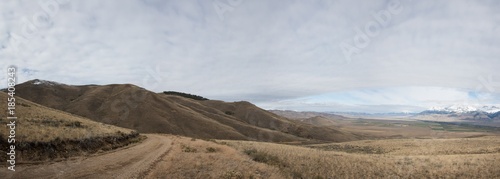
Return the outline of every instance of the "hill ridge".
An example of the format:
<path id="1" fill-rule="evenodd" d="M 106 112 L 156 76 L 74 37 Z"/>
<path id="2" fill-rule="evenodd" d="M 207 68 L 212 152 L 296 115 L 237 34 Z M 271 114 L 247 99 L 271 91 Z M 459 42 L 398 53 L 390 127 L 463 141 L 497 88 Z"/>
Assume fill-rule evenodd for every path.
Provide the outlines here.
<path id="1" fill-rule="evenodd" d="M 249 102 L 240 101 L 232 103 L 214 100 L 199 100 L 152 92 L 140 87 L 130 84 L 90 85 L 84 85 L 78 86 L 54 83 L 50 85 L 35 85 L 32 80 L 15 86 L 19 96 L 46 106 L 61 110 L 97 121 L 132 129 L 145 133 L 167 133 L 199 138 L 233 139 L 284 142 L 293 141 L 314 142 L 329 141 L 338 142 L 360 139 L 357 135 L 329 127 L 320 127 L 287 119 L 262 109 Z"/>

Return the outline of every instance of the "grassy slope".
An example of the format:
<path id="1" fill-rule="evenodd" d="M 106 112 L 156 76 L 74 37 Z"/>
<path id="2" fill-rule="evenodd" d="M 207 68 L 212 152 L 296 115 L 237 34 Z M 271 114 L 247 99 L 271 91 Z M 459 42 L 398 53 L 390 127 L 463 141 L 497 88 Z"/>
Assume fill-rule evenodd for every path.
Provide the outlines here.
<path id="1" fill-rule="evenodd" d="M 95 152 L 101 149 L 106 150 L 125 145 L 133 141 L 137 135 L 133 130 L 117 127 L 96 122 L 77 116 L 50 108 L 16 97 L 16 111 L 18 119 L 16 121 L 16 142 L 18 162 L 50 159 L 62 157 L 67 157 L 89 152 Z M 0 127 L 0 135 L 2 140 L 0 149 L 3 153 L 7 146 L 7 137 L 5 134 L 9 133 L 8 128 Z M 5 92 L 0 92 L 0 96 L 1 106 L 8 106 L 5 104 L 8 96 Z M 0 113 L 0 123 L 3 127 L 10 121 L 6 121 L 6 113 Z M 1 155 L 1 160 L 4 160 L 5 155 Z"/>
<path id="2" fill-rule="evenodd" d="M 332 126 L 338 124 L 335 121 L 325 117 L 319 116 L 314 116 L 316 117 L 312 117 L 304 119 L 300 119 L 300 121 L 317 126 Z"/>
<path id="3" fill-rule="evenodd" d="M 279 168 L 283 175 L 293 178 L 329 178 L 333 177 L 338 178 L 441 178 L 500 178 L 500 136 L 490 136 L 481 138 L 461 139 L 415 139 L 364 141 L 316 145 L 315 148 L 268 143 L 241 141 L 224 141 L 235 148 L 250 155 L 254 160 L 263 162 Z M 383 151 L 380 153 L 372 153 L 377 150 Z M 339 145 L 350 147 L 335 147 Z"/>
<path id="4" fill-rule="evenodd" d="M 339 142 L 355 140 L 359 139 L 360 137 L 352 133 L 329 127 L 321 127 L 285 118 L 260 108 L 248 102 L 243 101 L 231 103 L 219 101 L 210 100 L 201 102 L 205 105 L 217 109 L 222 112 L 230 112 L 231 115 L 247 123 L 257 126 L 274 130 L 308 139 L 313 139 L 325 141 Z"/>
<path id="5" fill-rule="evenodd" d="M 254 161 L 248 156 L 237 150 L 229 146 L 216 143 L 212 140 L 209 141 L 197 139 L 178 136 L 171 136 L 172 143 L 172 149 L 157 165 L 155 169 L 144 178 L 203 178 L 224 179 L 247 178 L 273 178 L 271 179 L 284 178 L 278 168 Z"/>
<path id="6" fill-rule="evenodd" d="M 286 119 L 261 109 L 247 102 L 227 103 L 219 101 L 199 101 L 161 93 L 154 93 L 133 85 L 113 85 L 97 86 L 93 85 L 83 86 L 72 86 L 61 84 L 46 84 L 34 85 L 32 80 L 16 86 L 18 95 L 41 104 L 85 117 L 100 122 L 138 130 L 144 133 L 163 133 L 176 134 L 199 138 L 208 138 L 283 142 L 298 141 L 308 142 L 321 140 L 326 141 L 344 141 L 358 139 L 358 137 L 349 133 L 336 130 L 331 128 L 319 127 Z M 234 114 L 227 113 L 226 107 L 230 107 Z"/>

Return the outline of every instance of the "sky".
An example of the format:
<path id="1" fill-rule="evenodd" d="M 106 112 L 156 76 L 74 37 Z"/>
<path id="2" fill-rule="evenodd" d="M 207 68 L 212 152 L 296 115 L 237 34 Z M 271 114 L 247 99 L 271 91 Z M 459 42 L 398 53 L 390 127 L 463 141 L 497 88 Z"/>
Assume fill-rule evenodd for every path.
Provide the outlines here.
<path id="1" fill-rule="evenodd" d="M 431 1 L 394 0 L 352 1 L 316 0 L 306 1 L 294 0 L 284 1 L 246 0 L 109 0 L 105 1 L 89 0 L 1 0 L 0 13 L 0 67 L 6 75 L 9 65 L 18 67 L 17 82 L 21 83 L 33 79 L 43 79 L 72 85 L 95 84 L 134 84 L 155 92 L 168 91 L 180 91 L 226 101 L 249 101 L 263 108 L 304 111 L 337 111 L 378 113 L 383 112 L 418 112 L 434 106 L 444 106 L 457 104 L 470 105 L 500 105 L 500 77 L 497 73 L 500 63 L 500 1 Z M 0 87 L 6 87 L 7 76 L 0 74 Z"/>

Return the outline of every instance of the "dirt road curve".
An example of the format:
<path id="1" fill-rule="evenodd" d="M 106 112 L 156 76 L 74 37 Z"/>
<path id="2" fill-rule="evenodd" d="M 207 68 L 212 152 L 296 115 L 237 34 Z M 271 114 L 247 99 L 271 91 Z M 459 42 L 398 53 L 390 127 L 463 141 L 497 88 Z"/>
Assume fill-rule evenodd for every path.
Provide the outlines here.
<path id="1" fill-rule="evenodd" d="M 88 157 L 77 158 L 73 160 L 59 162 L 51 164 L 24 166 L 22 165 L 16 166 L 16 171 L 12 172 L 4 170 L 0 171 L 0 178 L 121 178 L 141 178 L 147 174 L 161 158 L 167 154 L 171 148 L 171 140 L 166 136 L 151 134 L 147 134 L 147 138 L 141 143 L 131 147 L 100 155 Z"/>

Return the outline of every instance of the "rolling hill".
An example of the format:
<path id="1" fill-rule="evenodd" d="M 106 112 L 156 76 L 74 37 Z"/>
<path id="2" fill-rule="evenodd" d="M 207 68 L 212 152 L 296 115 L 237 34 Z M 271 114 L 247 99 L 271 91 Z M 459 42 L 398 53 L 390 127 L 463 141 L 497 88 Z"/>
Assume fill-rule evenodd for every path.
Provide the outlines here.
<path id="1" fill-rule="evenodd" d="M 327 141 L 340 142 L 360 139 L 360 137 L 351 133 L 332 128 L 315 126 L 292 120 L 276 115 L 247 102 L 237 102 L 231 103 L 213 100 L 196 100 L 175 95 L 160 93 L 155 93 L 131 84 L 93 85 L 76 86 L 41 80 L 32 80 L 16 86 L 16 93 L 23 98 L 57 109 L 88 118 L 96 121 L 136 130 L 143 133 L 167 133 L 199 138 L 232 139 L 281 142 L 302 141 L 314 142 Z"/>
<path id="2" fill-rule="evenodd" d="M 316 117 L 318 116 L 334 120 L 342 120 L 349 119 L 349 118 L 344 116 L 330 113 L 322 112 L 300 111 L 302 112 L 287 110 L 269 110 L 269 112 L 271 112 L 280 116 L 282 116 L 291 119 L 304 119 Z"/>
<path id="3" fill-rule="evenodd" d="M 320 116 L 317 116 L 313 117 L 299 120 L 305 123 L 311 124 L 317 126 L 330 126 L 335 125 L 338 123 L 334 120 L 330 119 L 326 117 Z"/>
<path id="4" fill-rule="evenodd" d="M 54 109 L 49 108 L 15 96 L 16 98 L 16 114 L 17 120 L 15 120 L 15 142 L 16 162 L 20 163 L 46 160 L 60 158 L 64 158 L 84 154 L 93 153 L 102 150 L 108 150 L 123 146 L 138 140 L 138 133 L 132 130 L 96 122 L 85 118 Z M 5 127 L 0 127 L 0 151 L 4 154 L 11 144 L 4 135 L 10 133 L 10 129 L 5 126 L 11 122 L 7 117 L 5 113 L 0 113 L 0 124 Z M 9 96 L 5 92 L 0 92 L 0 101 L 5 102 Z M 0 160 L 6 161 L 7 155 L 0 155 Z"/>

